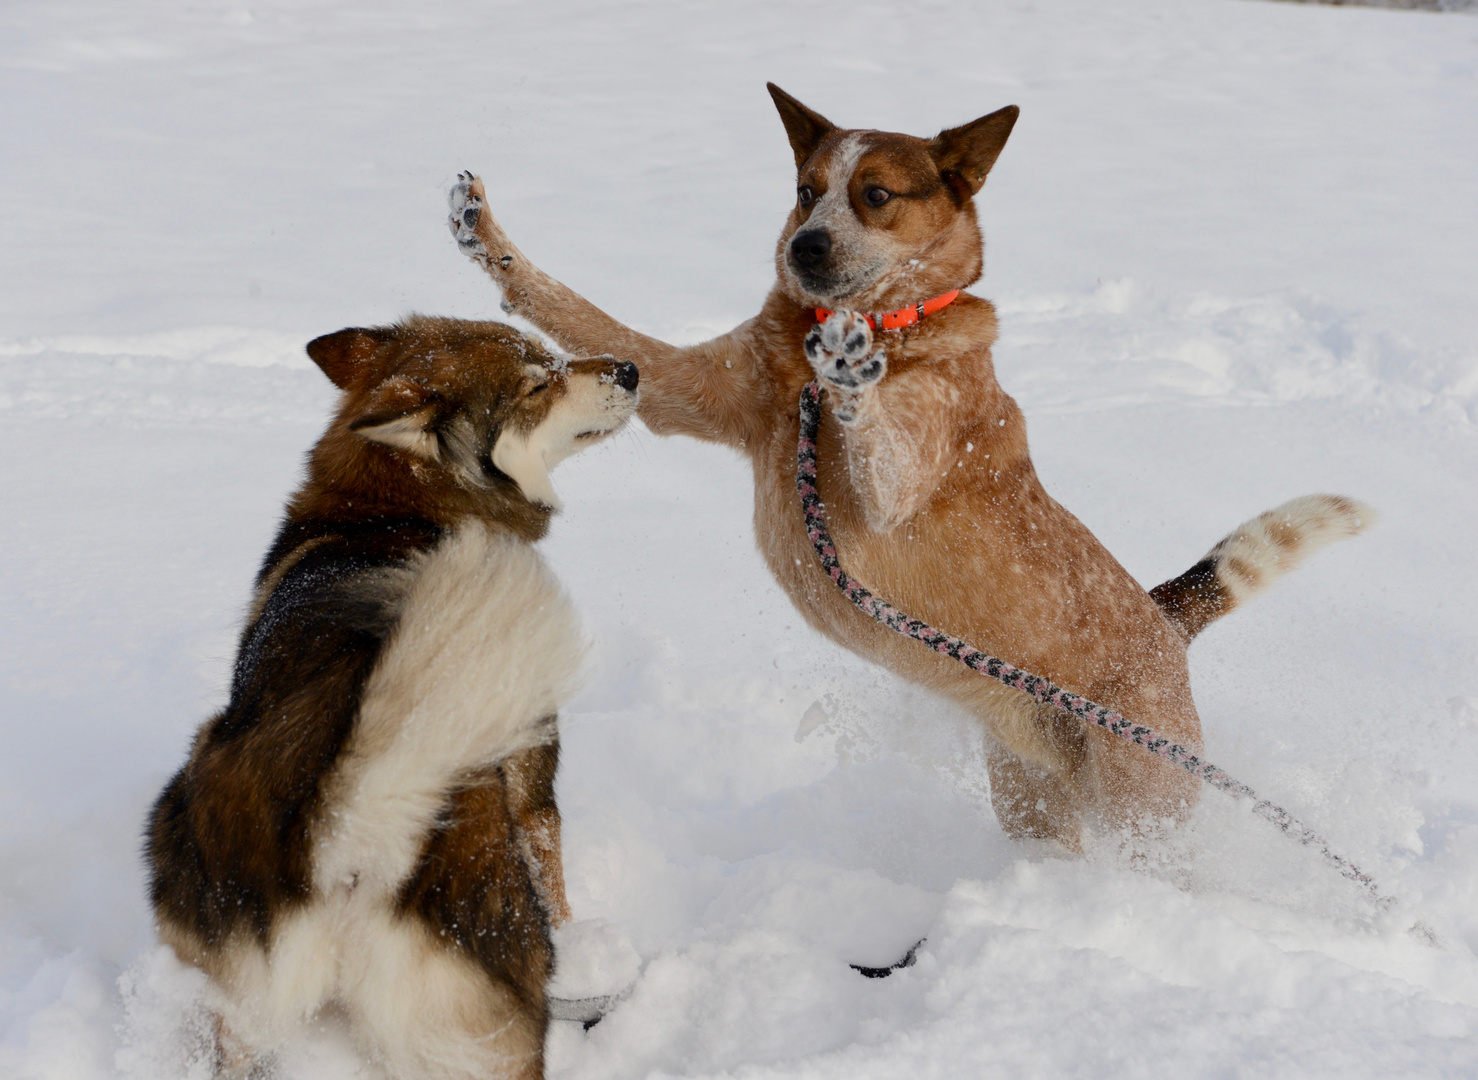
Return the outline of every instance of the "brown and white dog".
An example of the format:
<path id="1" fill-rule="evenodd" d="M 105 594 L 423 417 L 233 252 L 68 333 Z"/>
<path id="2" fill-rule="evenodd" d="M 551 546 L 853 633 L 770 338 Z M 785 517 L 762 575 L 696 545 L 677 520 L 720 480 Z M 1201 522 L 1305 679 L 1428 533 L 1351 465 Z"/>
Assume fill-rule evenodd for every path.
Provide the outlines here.
<path id="1" fill-rule="evenodd" d="M 754 464 L 756 541 L 776 579 L 811 625 L 848 648 L 967 706 L 986 726 L 992 807 L 1009 835 L 1049 838 L 1077 850 L 1090 816 L 1114 827 L 1183 814 L 1198 796 L 1194 779 L 1140 749 L 998 684 L 877 624 L 850 604 L 819 567 L 805 532 L 795 488 L 799 393 L 818 375 L 830 404 L 819 431 L 818 471 L 833 536 L 848 572 L 902 610 L 1199 750 L 1202 738 L 1186 672 L 1186 645 L 1201 628 L 1289 569 L 1315 546 L 1361 531 L 1371 514 L 1352 500 L 1324 495 L 1299 498 L 1241 527 L 1183 576 L 1147 593 L 1079 521 L 1046 493 L 1031 466 L 1022 411 L 996 381 L 991 358 L 998 320 L 989 300 L 948 293 L 974 283 L 982 272 L 982 239 L 973 203 L 1019 115 L 1014 105 L 930 138 L 842 128 L 770 85 L 796 159 L 798 192 L 776 248 L 777 281 L 758 315 L 718 339 L 690 347 L 671 346 L 624 327 L 533 265 L 509 240 L 486 207 L 484 185 L 469 175 L 451 191 L 451 228 L 460 245 L 501 287 L 505 304 L 571 351 L 603 350 L 643 360 L 642 420 L 657 434 L 685 434 L 740 449 Z M 822 327 L 818 308 L 835 312 Z"/>
<path id="2" fill-rule="evenodd" d="M 551 957 L 550 926 L 567 918 L 553 782 L 559 754 L 554 714 L 572 682 L 582 645 L 575 614 L 532 544 L 545 533 L 555 503 L 548 473 L 557 461 L 621 428 L 636 407 L 636 365 L 611 358 L 560 360 L 507 325 L 412 317 L 392 327 L 346 330 L 311 341 L 307 352 L 343 393 L 338 413 L 308 459 L 307 475 L 261 568 L 239 649 L 228 706 L 199 730 L 189 757 L 152 809 L 147 848 L 153 905 L 162 940 L 215 981 L 218 1073 L 246 1076 L 300 1025 L 327 1007 L 344 1014 L 365 1050 L 400 1078 L 541 1078 Z"/>

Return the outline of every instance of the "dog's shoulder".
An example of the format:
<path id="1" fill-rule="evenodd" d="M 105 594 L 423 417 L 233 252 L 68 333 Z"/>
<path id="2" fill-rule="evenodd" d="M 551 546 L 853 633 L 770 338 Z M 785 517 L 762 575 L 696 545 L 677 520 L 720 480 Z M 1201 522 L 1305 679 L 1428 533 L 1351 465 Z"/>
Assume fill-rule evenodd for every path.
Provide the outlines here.
<path id="1" fill-rule="evenodd" d="M 352 523 L 300 522 L 285 525 L 263 564 L 253 608 L 242 634 L 233 676 L 230 703 L 217 733 L 225 737 L 232 726 L 255 722 L 267 698 L 300 693 L 332 672 L 359 684 L 368 674 L 384 642 L 395 624 L 409 566 L 442 539 L 445 531 L 428 522 L 409 518 Z"/>
<path id="2" fill-rule="evenodd" d="M 499 745 L 501 755 L 548 739 L 536 729 L 553 714 L 571 690 L 585 644 L 577 611 L 535 546 L 508 533 L 470 521 L 450 532 L 436 548 L 417 558 L 409 575 L 396 588 L 398 628 L 383 654 L 366 691 L 366 710 L 371 696 L 404 697 L 408 692 L 426 708 L 435 707 L 445 724 L 484 733 L 467 739 L 467 745 Z"/>

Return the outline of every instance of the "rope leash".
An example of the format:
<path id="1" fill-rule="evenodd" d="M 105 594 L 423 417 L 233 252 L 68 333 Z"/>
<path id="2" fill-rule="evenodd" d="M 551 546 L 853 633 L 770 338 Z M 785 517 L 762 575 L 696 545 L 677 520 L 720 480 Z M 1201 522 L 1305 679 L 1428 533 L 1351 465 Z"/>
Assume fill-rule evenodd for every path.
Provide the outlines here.
<path id="1" fill-rule="evenodd" d="M 949 655 L 971 669 L 1031 696 L 1037 702 L 1053 705 L 1176 764 L 1208 784 L 1236 798 L 1254 799 L 1253 811 L 1304 846 L 1315 847 L 1340 874 L 1365 889 L 1376 908 L 1383 911 L 1394 905 L 1395 898 L 1382 895 L 1373 879 L 1348 860 L 1331 850 L 1329 842 L 1281 807 L 1265 799 L 1215 765 L 1115 711 L 1057 686 L 1047 679 L 1025 671 L 903 613 L 869 591 L 844 571 L 826 525 L 825 513 L 817 485 L 816 441 L 821 415 L 820 384 L 813 380 L 801 390 L 797 485 L 808 535 L 827 575 L 859 610 L 896 632 L 914 638 L 938 652 Z"/>

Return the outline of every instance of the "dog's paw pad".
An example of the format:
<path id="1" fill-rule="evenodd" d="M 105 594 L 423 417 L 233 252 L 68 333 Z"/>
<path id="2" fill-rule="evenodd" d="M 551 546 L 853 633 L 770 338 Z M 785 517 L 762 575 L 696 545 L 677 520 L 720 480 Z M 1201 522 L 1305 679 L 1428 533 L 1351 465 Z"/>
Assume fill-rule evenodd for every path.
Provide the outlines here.
<path id="1" fill-rule="evenodd" d="M 453 186 L 448 195 L 449 214 L 448 219 L 449 229 L 464 253 L 474 257 L 488 255 L 486 248 L 476 231 L 483 209 L 481 185 L 471 171 L 458 174 L 458 183 Z"/>
<path id="2" fill-rule="evenodd" d="M 808 343 L 814 338 L 816 349 L 854 361 L 861 359 L 871 352 L 872 330 L 866 316 L 856 312 L 842 310 L 834 312 L 823 322 L 816 325 L 808 336 Z"/>
<path id="3" fill-rule="evenodd" d="M 886 355 L 883 349 L 872 350 L 872 332 L 866 316 L 855 312 L 836 311 L 825 322 L 815 325 L 807 335 L 804 345 L 806 356 L 819 377 L 840 388 L 855 390 L 878 381 L 886 372 Z"/>

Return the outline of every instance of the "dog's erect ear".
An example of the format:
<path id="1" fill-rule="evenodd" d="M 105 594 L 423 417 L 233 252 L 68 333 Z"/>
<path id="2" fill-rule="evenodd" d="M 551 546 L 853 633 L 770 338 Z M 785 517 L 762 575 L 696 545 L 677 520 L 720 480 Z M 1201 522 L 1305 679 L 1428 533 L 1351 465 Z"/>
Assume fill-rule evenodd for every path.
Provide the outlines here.
<path id="1" fill-rule="evenodd" d="M 439 404 L 434 393 L 420 383 L 403 375 L 390 378 L 375 389 L 358 417 L 349 423 L 349 429 L 366 439 L 406 451 L 432 462 L 440 461 L 439 439 L 432 428 Z"/>
<path id="2" fill-rule="evenodd" d="M 379 347 L 394 337 L 394 331 L 380 328 L 347 328 L 337 332 L 319 337 L 308 343 L 306 349 L 309 356 L 339 389 L 349 389 L 356 381 L 366 362 L 372 358 Z"/>
<path id="3" fill-rule="evenodd" d="M 772 83 L 767 83 L 767 88 L 779 112 L 795 155 L 797 170 L 809 158 L 823 138 L 837 128 L 819 113 L 810 109 Z"/>
<path id="4" fill-rule="evenodd" d="M 1019 107 L 1011 105 L 962 126 L 943 131 L 929 142 L 929 148 L 945 180 L 960 202 L 967 201 L 979 191 L 1006 142 L 1019 115 Z"/>

